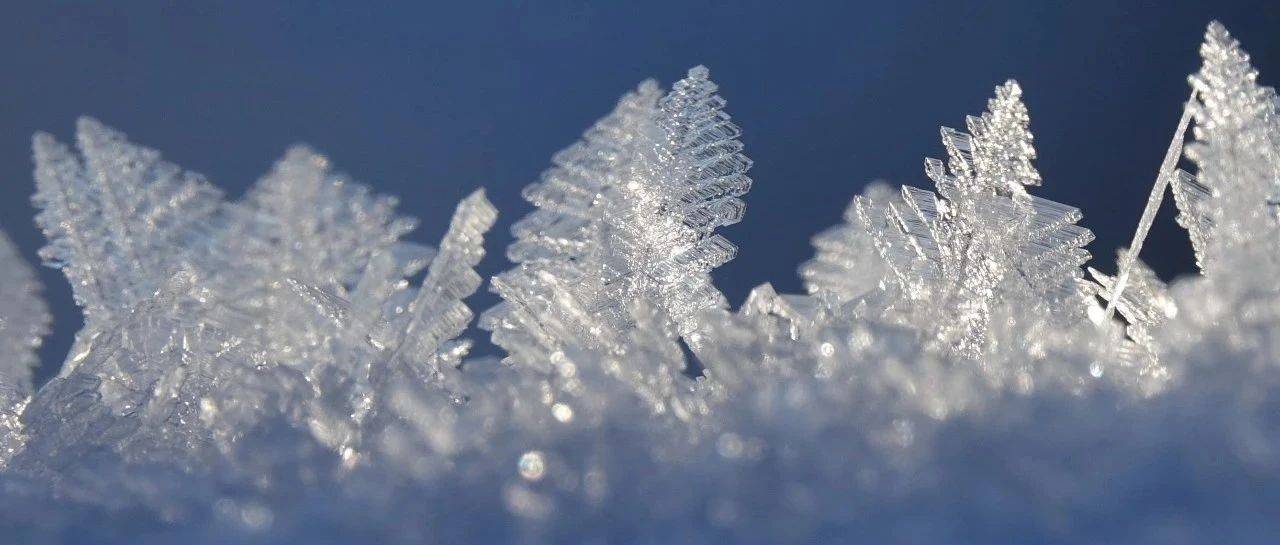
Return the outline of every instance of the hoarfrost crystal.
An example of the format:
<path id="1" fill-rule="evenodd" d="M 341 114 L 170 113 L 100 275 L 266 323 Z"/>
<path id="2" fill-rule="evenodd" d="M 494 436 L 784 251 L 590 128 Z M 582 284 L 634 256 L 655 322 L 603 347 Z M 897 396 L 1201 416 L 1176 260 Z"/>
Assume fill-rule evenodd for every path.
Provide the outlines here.
<path id="1" fill-rule="evenodd" d="M 1274 89 L 1256 84 L 1257 72 L 1249 63 L 1249 57 L 1221 24 L 1213 23 L 1209 28 L 1200 51 L 1203 61 L 1201 70 L 1189 78 L 1198 99 L 1195 112 L 1195 143 L 1187 148 L 1187 156 L 1200 168 L 1195 182 L 1185 180 L 1187 224 L 1203 271 L 1209 274 L 1247 263 L 1251 267 L 1275 267 L 1277 229 L 1275 196 L 1280 177 L 1280 119 L 1276 113 L 1277 99 Z"/>
<path id="2" fill-rule="evenodd" d="M 33 392 L 32 372 L 38 361 L 35 351 L 42 343 L 42 339 L 48 331 L 51 319 L 47 307 L 39 295 L 41 286 L 9 238 L 0 231 L 0 467 L 19 449 L 24 438 L 18 417 Z"/>
<path id="3" fill-rule="evenodd" d="M 58 375 L 33 392 L 30 371 L 50 318 L 30 270 L 5 237 L 0 245 L 0 528 L 14 542 L 103 541 L 245 542 L 776 543 L 859 539 L 868 542 L 1265 542 L 1280 532 L 1272 506 L 1280 481 L 1280 287 L 1276 274 L 1280 148 L 1276 98 L 1224 27 L 1209 26 L 1186 107 L 1128 251 L 1121 250 L 1115 267 L 1085 266 L 1090 233 L 1078 209 L 1029 194 L 1041 181 L 1022 88 L 1013 80 L 997 86 L 985 112 L 941 133 L 947 159 L 924 162 L 935 191 L 874 182 L 848 206 L 843 223 L 814 236 L 815 257 L 798 268 L 808 294 L 780 293 L 766 281 L 734 311 L 709 275 L 739 250 L 717 231 L 743 219 L 751 164 L 706 67 L 695 67 L 665 93 L 655 81 L 642 82 L 522 193 L 536 210 L 514 223 L 509 268 L 489 281 L 502 301 L 479 317 L 503 358 L 471 355 L 469 297 L 484 283 L 477 271 L 498 212 L 480 189 L 461 200 L 437 249 L 404 240 L 417 222 L 396 212 L 396 201 L 337 173 L 328 158 L 302 145 L 291 148 L 240 202 L 227 202 L 212 185 L 90 118 L 79 121 L 76 153 L 44 133 L 34 137 L 37 222 L 49 240 L 39 257 L 66 275 L 87 320 Z M 1138 257 L 1165 193 L 1171 189 L 1203 274 L 1165 284 Z"/>
<path id="4" fill-rule="evenodd" d="M 157 152 L 127 142 L 121 134 L 90 118 L 80 118 L 77 127 L 77 145 L 83 159 L 76 158 L 69 149 L 45 133 L 36 134 L 34 141 L 36 192 L 32 200 L 42 209 L 36 218 L 50 243 L 39 252 L 47 264 L 64 270 L 91 326 L 109 321 L 116 312 L 130 308 L 158 288 L 164 272 L 189 262 L 188 248 L 208 235 L 199 232 L 220 203 L 220 194 L 200 177 L 161 160 Z"/>
<path id="5" fill-rule="evenodd" d="M 1083 308 L 1079 287 L 1080 267 L 1090 256 L 1081 247 L 1092 239 L 1092 233 L 1074 224 L 1082 217 L 1078 209 L 1029 195 L 1023 186 L 1040 185 L 1040 176 L 1030 162 L 1035 156 L 1026 108 L 1020 100 L 1022 91 L 1012 80 L 998 87 L 986 114 L 966 119 L 970 134 L 943 127 L 942 138 L 949 160 L 926 159 L 926 173 L 934 181 L 940 194 L 905 186 L 899 199 L 882 205 L 869 196 L 858 200 L 856 217 L 864 222 L 903 296 L 916 308 L 907 311 L 938 324 L 937 339 L 963 356 L 976 359 L 986 347 L 990 318 L 996 306 L 1016 298 L 1032 312 L 1064 315 L 1079 314 Z M 873 209 L 884 205 L 883 213 Z"/>
<path id="6" fill-rule="evenodd" d="M 694 67 L 663 96 L 654 81 L 643 82 L 636 91 L 623 97 L 615 110 L 586 133 L 583 140 L 555 156 L 556 166 L 523 193 L 539 209 L 512 227 L 517 239 L 507 254 L 521 266 L 494 279 L 494 288 L 506 301 L 488 312 L 481 325 L 494 332 L 494 342 L 508 349 L 516 361 L 527 344 L 554 345 L 565 340 L 550 338 L 535 324 L 537 313 L 530 310 L 542 288 L 533 273 L 541 269 L 578 285 L 573 294 L 598 319 L 600 327 L 624 330 L 635 326 L 630 311 L 639 299 L 649 300 L 690 344 L 696 344 L 697 314 L 705 309 L 728 307 L 724 297 L 712 284 L 708 271 L 733 259 L 738 248 L 714 230 L 740 221 L 746 207 L 739 198 L 749 190 L 751 181 L 745 174 L 752 164 L 743 154 L 737 126 L 731 122 L 706 67 Z"/>

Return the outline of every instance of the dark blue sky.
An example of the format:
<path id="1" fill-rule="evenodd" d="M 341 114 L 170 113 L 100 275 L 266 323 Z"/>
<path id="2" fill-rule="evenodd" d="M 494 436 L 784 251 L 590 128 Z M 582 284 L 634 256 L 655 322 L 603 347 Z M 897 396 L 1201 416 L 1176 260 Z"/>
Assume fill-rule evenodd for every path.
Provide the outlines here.
<path id="1" fill-rule="evenodd" d="M 456 200 L 482 185 L 504 215 L 490 241 L 484 274 L 501 270 L 509 223 L 529 210 L 517 193 L 546 167 L 549 157 L 610 108 L 619 95 L 648 76 L 670 83 L 695 63 L 710 66 L 756 164 L 746 220 L 724 232 L 743 247 L 739 258 L 715 274 L 735 306 L 758 282 L 771 281 L 782 291 L 800 291 L 793 269 L 810 255 L 809 236 L 838 221 L 847 201 L 873 178 L 926 186 L 920 161 L 939 154 L 938 125 L 962 127 L 964 114 L 980 113 L 993 86 L 1012 76 L 1022 82 L 1046 184 L 1036 194 L 1079 206 L 1099 239 L 1090 247 L 1104 269 L 1112 266 L 1115 247 L 1128 241 L 1187 92 L 1185 76 L 1197 67 L 1196 48 L 1206 22 L 1220 18 L 1252 52 L 1266 83 L 1280 82 L 1280 3 L 1263 1 L 1213 2 L 724 2 L 652 1 L 640 3 L 471 2 L 419 3 L 356 9 L 307 3 L 245 2 L 227 8 L 177 7 L 131 1 L 126 9 L 60 1 L 7 6 L 0 27 L 0 172 L 0 223 L 32 261 L 42 239 L 32 223 L 30 135 L 40 129 L 69 139 L 75 116 L 89 113 L 239 196 L 291 142 L 305 141 L 330 155 L 338 167 L 379 190 L 402 197 L 402 210 L 423 220 L 415 239 L 433 243 L 442 233 Z M 58 332 L 46 345 L 44 377 L 56 370 L 80 321 L 65 281 L 55 270 L 42 269 Z M 1144 255 L 1165 276 L 1191 270 L 1188 245 L 1166 209 Z M 481 309 L 495 300 L 487 293 L 475 301 Z"/>

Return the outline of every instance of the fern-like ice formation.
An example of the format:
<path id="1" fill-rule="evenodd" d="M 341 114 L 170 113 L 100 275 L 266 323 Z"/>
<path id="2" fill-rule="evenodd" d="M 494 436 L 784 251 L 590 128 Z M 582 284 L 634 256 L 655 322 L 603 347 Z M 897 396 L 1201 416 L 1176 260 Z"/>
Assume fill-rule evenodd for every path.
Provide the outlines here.
<path id="1" fill-rule="evenodd" d="M 969 133 L 943 127 L 942 138 L 949 160 L 926 160 L 926 172 L 941 194 L 904 186 L 900 200 L 886 204 L 887 211 L 877 211 L 876 196 L 865 197 L 855 203 L 857 219 L 864 222 L 902 295 L 938 326 L 937 339 L 966 357 L 978 359 L 987 342 L 987 331 L 995 306 L 1014 298 L 1030 303 L 1027 310 L 1041 313 L 1074 314 L 1082 309 L 1079 283 L 1080 267 L 1090 256 L 1081 248 L 1093 239 L 1091 232 L 1075 224 L 1082 217 L 1078 209 L 1029 195 L 1024 187 L 1040 185 L 1040 176 L 1031 163 L 1035 156 L 1027 111 L 1017 82 L 1010 81 L 998 87 L 983 116 L 967 118 Z"/>
<path id="2" fill-rule="evenodd" d="M 228 204 L 211 252 L 210 282 L 229 305 L 248 316 L 254 331 L 242 333 L 285 357 L 303 360 L 328 337 L 334 335 L 333 324 L 320 319 L 294 295 L 287 281 L 297 281 L 343 298 L 375 253 L 389 251 L 401 237 L 416 228 L 416 220 L 395 215 L 395 198 L 371 195 L 368 189 L 332 171 L 328 159 L 301 145 L 290 149 L 249 192 L 242 203 Z"/>
<path id="3" fill-rule="evenodd" d="M 643 135 L 647 139 L 621 183 L 608 188 L 603 198 L 605 233 L 601 246 L 605 294 L 613 301 L 651 300 L 673 321 L 679 334 L 689 336 L 697 329 L 696 315 L 703 310 L 728 306 L 725 298 L 712 284 L 709 271 L 735 258 L 737 247 L 715 231 L 720 227 L 741 221 L 746 207 L 739 198 L 750 189 L 751 181 L 745 174 L 751 165 L 738 138 L 740 132 L 723 109 L 725 104 L 705 67 L 694 67 L 659 101 L 656 119 Z M 613 322 L 628 322 L 617 313 L 624 308 L 614 303 L 608 313 Z"/>
<path id="4" fill-rule="evenodd" d="M 880 288 L 888 272 L 885 264 L 879 260 L 867 260 L 867 256 L 876 252 L 876 237 L 865 226 L 882 224 L 886 219 L 883 215 L 889 202 L 895 200 L 895 191 L 883 182 L 872 182 L 861 197 L 851 202 L 844 214 L 845 223 L 830 228 L 814 237 L 812 242 L 816 250 L 815 257 L 802 265 L 799 271 L 809 293 L 836 304 L 853 301 Z"/>
<path id="5" fill-rule="evenodd" d="M 23 436 L 18 417 L 33 392 L 32 370 L 39 364 L 36 352 L 49 328 L 52 317 L 40 296 L 41 286 L 13 243 L 4 233 L 0 231 L 0 468 L 20 446 Z"/>
<path id="6" fill-rule="evenodd" d="M 1196 95 L 1194 132 L 1195 141 L 1187 150 L 1187 156 L 1199 167 L 1195 180 L 1185 177 L 1179 182 L 1182 189 L 1181 209 L 1202 269 L 1207 274 L 1217 274 L 1244 265 L 1252 267 L 1275 267 L 1277 233 L 1275 196 L 1280 179 L 1280 129 L 1275 90 L 1257 83 L 1257 71 L 1249 64 L 1249 56 L 1221 24 L 1211 24 L 1200 51 L 1204 62 L 1200 71 L 1189 78 Z"/>
<path id="7" fill-rule="evenodd" d="M 39 252 L 46 264 L 64 270 L 91 327 L 112 320 L 118 312 L 129 309 L 157 289 L 165 272 L 188 263 L 190 246 L 199 244 L 207 234 L 199 232 L 220 204 L 221 194 L 200 177 L 162 160 L 156 151 L 132 144 L 119 133 L 90 118 L 81 118 L 77 125 L 78 157 L 48 134 L 37 134 L 34 140 L 36 192 L 32 200 L 42 209 L 36 218 L 50 243 Z"/>
<path id="8" fill-rule="evenodd" d="M 648 79 L 621 99 L 614 110 L 585 133 L 582 140 L 559 152 L 553 159 L 554 167 L 543 174 L 541 180 L 526 187 L 522 195 L 538 209 L 513 224 L 512 231 L 516 238 L 506 255 L 519 266 L 493 278 L 492 288 L 505 300 L 482 316 L 481 326 L 493 332 L 492 341 L 506 350 L 511 361 L 525 359 L 527 364 L 536 365 L 561 344 L 589 334 L 585 330 L 573 332 L 573 339 L 547 332 L 540 322 L 541 311 L 550 295 L 540 272 L 564 282 L 574 297 L 592 311 L 600 306 L 604 291 L 605 255 L 599 246 L 605 233 L 602 201 L 605 190 L 623 182 L 643 146 L 649 143 L 646 133 L 654 122 L 661 92 L 656 82 Z"/>
<path id="9" fill-rule="evenodd" d="M 483 239 L 498 213 L 480 190 L 461 200 L 437 249 L 405 240 L 417 222 L 396 211 L 396 202 L 336 172 L 327 158 L 303 146 L 292 147 L 241 201 L 228 202 L 209 184 L 92 119 L 79 122 L 76 153 L 44 133 L 35 137 L 37 221 L 50 242 L 39 256 L 65 273 L 87 322 L 59 374 L 32 392 L 29 370 L 49 320 L 30 271 L 5 238 L 0 249 L 0 532 L 14 542 L 100 541 L 283 542 L 815 542 L 1266 542 L 1279 532 L 1272 491 L 1279 488 L 1280 288 L 1275 272 L 1280 141 L 1274 92 L 1263 86 L 1238 43 L 1216 22 L 1209 27 L 1191 95 L 1129 249 L 1119 252 L 1114 276 L 1090 265 L 1080 210 L 1029 194 L 1041 181 L 1021 87 L 1011 81 L 997 87 L 985 113 L 941 134 L 947 158 L 924 163 L 936 191 L 874 183 L 850 203 L 842 223 L 814 237 L 815 256 L 798 269 L 808 294 L 786 294 L 762 283 L 733 311 L 709 275 L 738 251 L 718 230 L 742 219 L 750 162 L 706 68 L 696 67 L 667 92 L 648 80 L 626 95 L 522 193 L 536 210 L 516 222 L 507 256 L 515 265 L 489 282 L 502 301 L 479 319 L 502 358 L 471 355 L 467 298 L 480 287 Z M 1166 191 L 1171 188 L 1203 274 L 1165 284 L 1138 257 Z"/>
<path id="10" fill-rule="evenodd" d="M 691 345 L 698 345 L 697 315 L 704 310 L 729 306 L 724 297 L 713 285 L 708 272 L 734 258 L 738 248 L 715 230 L 742 220 L 745 206 L 740 198 L 752 185 L 746 174 L 752 163 L 743 154 L 737 126 L 732 124 L 706 67 L 694 67 L 663 96 L 652 80 L 622 98 L 614 111 L 586 132 L 583 140 L 556 155 L 554 167 L 523 193 L 539 209 L 514 225 L 516 240 L 507 253 L 520 267 L 496 277 L 493 286 L 505 301 L 487 313 L 482 325 L 493 332 L 494 342 L 508 350 L 517 361 L 527 349 L 542 350 L 569 341 L 551 336 L 537 324 L 539 301 L 547 298 L 536 271 L 545 271 L 573 284 L 573 294 L 600 322 L 576 335 L 600 336 L 597 330 L 609 327 L 622 333 L 635 326 L 630 310 L 640 301 L 648 301 Z"/>

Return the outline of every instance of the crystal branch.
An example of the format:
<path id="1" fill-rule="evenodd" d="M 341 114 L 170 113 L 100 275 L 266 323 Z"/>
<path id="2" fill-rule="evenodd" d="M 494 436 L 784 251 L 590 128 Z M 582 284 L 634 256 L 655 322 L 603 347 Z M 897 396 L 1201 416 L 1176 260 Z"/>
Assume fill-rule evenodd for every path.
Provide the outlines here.
<path id="1" fill-rule="evenodd" d="M 631 322 L 629 303 L 639 298 L 650 298 L 675 325 L 679 334 L 686 337 L 699 327 L 696 316 L 704 309 L 727 307 L 724 297 L 713 285 L 708 272 L 734 258 L 738 248 L 714 230 L 740 221 L 746 208 L 739 198 L 749 190 L 752 181 L 745 175 L 752 162 L 741 153 L 740 130 L 732 123 L 706 67 L 695 67 L 660 100 L 656 123 L 647 130 L 648 139 L 637 160 L 633 162 L 624 183 L 618 184 L 604 195 L 604 252 L 598 255 L 605 275 L 603 316 L 621 326 Z"/>
<path id="2" fill-rule="evenodd" d="M 1016 81 L 999 86 L 984 115 L 967 119 L 969 134 L 945 127 L 940 132 L 950 160 L 926 160 L 926 174 L 934 181 L 942 197 L 926 190 L 904 186 L 900 200 L 885 205 L 885 212 L 877 212 L 869 199 L 858 199 L 859 214 L 904 296 L 913 302 L 922 322 L 933 322 L 938 340 L 966 357 L 975 359 L 984 348 L 991 314 L 997 304 L 1017 300 L 1034 312 L 1067 316 L 1083 315 L 1083 296 L 1079 288 L 1080 267 L 1089 257 L 1082 247 L 1093 238 L 1090 231 L 1075 224 L 1082 218 L 1078 209 L 1026 194 L 1025 186 L 1040 184 L 1040 176 L 1030 162 L 1035 156 L 1027 111 Z"/>
<path id="3" fill-rule="evenodd" d="M 1120 301 L 1128 281 L 1130 272 L 1142 249 L 1146 238 L 1173 177 L 1177 162 L 1183 151 L 1183 140 L 1194 111 L 1192 103 L 1195 99 L 1194 89 L 1184 106 L 1182 115 L 1159 169 L 1156 181 L 1148 198 L 1129 249 L 1122 253 L 1117 275 L 1108 295 L 1104 319 L 1110 320 L 1114 314 L 1116 302 Z"/>
<path id="4" fill-rule="evenodd" d="M 573 286 L 573 297 L 582 299 L 589 308 L 602 298 L 603 251 L 600 247 L 603 222 L 602 194 L 623 180 L 631 164 L 639 155 L 638 146 L 648 141 L 644 134 L 653 124 L 661 92 L 656 82 L 647 79 L 634 91 L 623 96 L 611 113 L 585 132 L 581 140 L 555 155 L 552 168 L 544 173 L 539 181 L 526 187 L 521 194 L 538 209 L 511 226 L 516 239 L 508 248 L 507 256 L 519 266 L 494 277 L 490 288 L 502 297 L 503 302 L 482 313 L 480 327 L 492 332 L 492 341 L 508 352 L 507 363 L 515 363 L 522 352 L 533 349 L 528 343 L 545 346 L 579 342 L 586 339 L 556 338 L 538 326 L 527 305 L 539 305 L 549 297 L 538 273 L 547 272 Z"/>
<path id="5" fill-rule="evenodd" d="M 51 316 L 40 294 L 42 287 L 32 271 L 7 235 L 0 231 L 0 470 L 25 441 L 19 416 L 33 394 L 32 371 L 39 363 L 36 352 L 49 330 Z"/>
<path id="6" fill-rule="evenodd" d="M 1186 155 L 1199 169 L 1194 183 L 1185 184 L 1179 204 L 1204 274 L 1211 275 L 1234 268 L 1257 268 L 1262 262 L 1274 267 L 1279 263 L 1271 241 L 1280 236 L 1280 226 L 1270 201 L 1280 180 L 1280 118 L 1277 114 L 1277 96 L 1274 89 L 1257 84 L 1258 73 L 1249 62 L 1250 57 L 1219 22 L 1209 24 L 1201 50 L 1202 68 L 1188 79 L 1199 100 L 1194 103 L 1195 142 L 1187 146 Z"/>
<path id="7" fill-rule="evenodd" d="M 80 118 L 77 127 L 77 141 L 84 159 L 83 164 L 64 146 L 45 133 L 37 134 L 34 140 L 37 191 L 33 200 L 41 210 L 36 219 L 50 243 L 39 252 L 47 265 L 64 270 L 90 325 L 100 324 L 125 311 L 157 289 L 171 269 L 190 263 L 193 242 L 207 233 L 208 220 L 218 209 L 222 195 L 200 177 L 161 160 L 158 152 L 129 143 L 123 135 L 90 118 Z"/>
<path id="8" fill-rule="evenodd" d="M 493 225 L 497 216 L 496 210 L 486 198 L 483 190 L 477 190 L 460 202 L 435 257 L 428 268 L 427 276 L 413 301 L 409 303 L 405 315 L 379 343 L 389 348 L 388 361 L 404 361 L 412 367 L 427 366 L 424 370 L 426 376 L 438 375 L 441 367 L 446 364 L 457 364 L 465 353 L 465 347 L 458 347 L 460 351 L 444 351 L 444 343 L 462 333 L 472 317 L 472 312 L 462 301 L 478 288 L 483 279 L 473 270 L 484 255 L 483 236 Z"/>

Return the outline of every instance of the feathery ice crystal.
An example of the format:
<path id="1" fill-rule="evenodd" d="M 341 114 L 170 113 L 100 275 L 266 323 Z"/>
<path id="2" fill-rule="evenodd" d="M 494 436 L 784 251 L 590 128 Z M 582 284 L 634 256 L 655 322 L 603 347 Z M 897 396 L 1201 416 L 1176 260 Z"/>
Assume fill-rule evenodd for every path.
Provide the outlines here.
<path id="1" fill-rule="evenodd" d="M 1273 505 L 1280 482 L 1280 251 L 1280 122 L 1274 90 L 1260 86 L 1248 56 L 1220 24 L 1206 32 L 1201 69 L 1130 249 L 1120 251 L 1115 276 L 1086 265 L 1091 236 L 1078 209 L 1030 194 L 1041 183 L 1023 91 L 1014 80 L 997 86 L 986 111 L 940 133 L 947 160 L 924 161 L 933 190 L 874 183 L 850 204 L 843 223 L 814 237 L 815 257 L 799 268 L 809 294 L 780 294 L 764 283 L 734 312 L 709 275 L 739 250 L 716 230 L 744 219 L 750 161 L 707 69 L 698 66 L 664 92 L 655 81 L 641 82 L 522 192 L 536 210 L 514 224 L 509 269 L 489 281 L 502 300 L 478 319 L 505 358 L 473 358 L 464 332 L 474 315 L 464 301 L 484 283 L 475 271 L 497 212 L 480 190 L 463 199 L 437 249 L 402 240 L 417 223 L 396 211 L 396 201 L 335 172 L 326 156 L 294 146 L 240 202 L 228 202 L 215 187 L 92 119 L 80 120 L 75 152 L 43 132 L 34 138 L 37 221 L 49 240 L 39 257 L 64 272 L 87 319 L 57 377 L 33 391 L 30 370 L 50 319 L 32 274 L 5 237 L 0 242 L 0 528 L 15 541 L 185 539 L 200 542 L 761 542 L 848 541 L 851 535 L 867 542 L 1260 542 L 1280 532 Z M 1160 201 L 1171 188 L 1203 274 L 1164 284 L 1138 257 Z"/>

